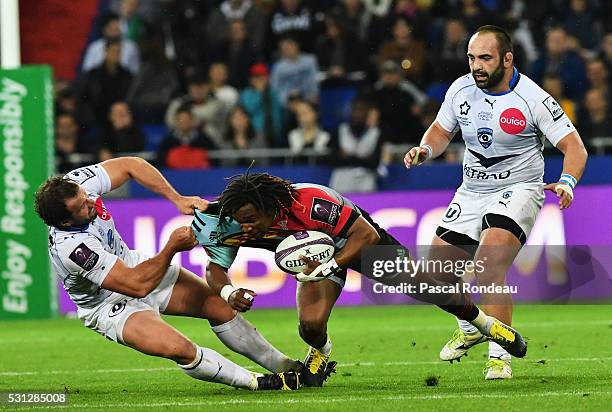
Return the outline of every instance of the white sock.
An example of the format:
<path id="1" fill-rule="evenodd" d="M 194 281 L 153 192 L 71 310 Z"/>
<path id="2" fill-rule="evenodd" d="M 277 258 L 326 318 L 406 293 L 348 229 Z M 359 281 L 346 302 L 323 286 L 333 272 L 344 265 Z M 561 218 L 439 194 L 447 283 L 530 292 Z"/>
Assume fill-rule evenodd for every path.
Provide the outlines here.
<path id="1" fill-rule="evenodd" d="M 316 349 L 320 351 L 323 355 L 328 356 L 331 354 L 332 348 L 332 343 L 329 337 L 329 335 L 327 335 L 327 339 L 325 344 L 321 347 Z"/>
<path id="2" fill-rule="evenodd" d="M 486 336 L 490 336 L 490 330 L 493 323 L 493 318 L 485 314 L 482 310 L 478 309 L 479 311 L 478 316 L 472 321 L 470 323 L 477 328 L 480 332 Z"/>
<path id="3" fill-rule="evenodd" d="M 269 343 L 255 328 L 251 323 L 238 314 L 231 320 L 223 324 L 212 327 L 212 329 L 220 340 L 230 349 L 252 360 L 272 372 L 280 372 L 297 369 L 298 365 L 296 361 L 289 358 Z"/>
<path id="4" fill-rule="evenodd" d="M 489 344 L 489 358 L 496 358 L 501 359 L 506 361 L 510 361 L 511 359 L 511 355 L 498 344 L 495 342 L 490 341 Z"/>
<path id="5" fill-rule="evenodd" d="M 478 328 L 477 328 L 469 322 L 468 321 L 457 318 L 457 322 L 460 328 L 464 333 L 469 334 L 473 334 L 477 332 L 478 332 Z"/>
<path id="6" fill-rule="evenodd" d="M 196 356 L 193 362 L 187 365 L 178 365 L 186 374 L 196 379 L 205 381 L 216 382 L 240 388 L 245 388 L 253 390 L 257 389 L 257 379 L 255 374 L 230 361 L 215 351 L 207 348 L 196 347 Z"/>

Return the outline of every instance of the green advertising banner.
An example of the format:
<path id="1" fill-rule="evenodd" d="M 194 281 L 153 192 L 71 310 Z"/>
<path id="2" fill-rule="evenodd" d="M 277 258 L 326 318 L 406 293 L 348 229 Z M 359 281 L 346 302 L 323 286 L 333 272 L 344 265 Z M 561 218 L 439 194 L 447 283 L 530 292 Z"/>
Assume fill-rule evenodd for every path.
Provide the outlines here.
<path id="1" fill-rule="evenodd" d="M 53 111 L 53 89 L 51 68 L 47 66 L 30 66 L 12 70 L 0 70 L 0 263 L 0 319 L 48 318 L 57 313 L 57 299 L 48 256 L 47 243 L 48 229 L 35 213 L 33 196 L 39 184 L 54 172 Z"/>

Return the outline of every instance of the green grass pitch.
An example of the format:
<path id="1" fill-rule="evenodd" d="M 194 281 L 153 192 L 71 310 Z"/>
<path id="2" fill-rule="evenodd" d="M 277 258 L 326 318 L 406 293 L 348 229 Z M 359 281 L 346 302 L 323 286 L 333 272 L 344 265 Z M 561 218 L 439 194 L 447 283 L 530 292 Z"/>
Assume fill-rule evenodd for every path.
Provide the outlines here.
<path id="1" fill-rule="evenodd" d="M 608 411 L 612 402 L 612 306 L 529 306 L 517 305 L 515 309 L 515 325 L 529 340 L 529 351 L 525 359 L 513 361 L 514 379 L 507 381 L 484 381 L 482 373 L 486 355 L 486 344 L 473 348 L 463 362 L 450 365 L 437 360 L 439 350 L 456 326 L 452 317 L 432 306 L 396 306 L 335 308 L 329 327 L 334 346 L 333 358 L 339 362 L 338 371 L 323 388 L 306 388 L 296 392 L 251 392 L 194 380 L 183 374 L 169 361 L 145 356 L 109 341 L 81 326 L 78 320 L 62 319 L 46 321 L 0 322 L 0 391 L 17 390 L 69 390 L 69 408 L 76 410 L 161 410 L 268 411 L 292 409 L 314 411 L 442 410 L 463 411 L 496 410 L 553 411 L 576 410 Z M 295 310 L 256 310 L 246 315 L 269 340 L 292 357 L 303 358 L 307 349 L 297 335 Z M 201 345 L 213 348 L 239 364 L 254 368 L 251 361 L 229 351 L 216 338 L 205 321 L 194 319 L 168 318 L 171 323 Z M 427 387 L 426 379 L 437 377 L 437 385 Z"/>

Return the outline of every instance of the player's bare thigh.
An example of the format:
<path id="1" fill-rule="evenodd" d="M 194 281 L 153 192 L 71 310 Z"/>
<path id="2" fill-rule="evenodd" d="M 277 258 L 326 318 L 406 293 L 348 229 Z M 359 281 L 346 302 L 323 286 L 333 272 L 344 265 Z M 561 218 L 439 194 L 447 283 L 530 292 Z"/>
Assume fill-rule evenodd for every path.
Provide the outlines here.
<path id="1" fill-rule="evenodd" d="M 454 261 L 452 262 L 470 260 L 472 259 L 471 254 L 459 247 L 453 245 L 445 241 L 435 234 L 427 251 L 427 259 L 430 261 Z M 452 274 L 446 273 L 427 273 L 426 275 L 431 276 L 437 279 L 453 283 L 457 281 L 456 277 Z"/>
<path id="2" fill-rule="evenodd" d="M 306 322 L 310 322 L 316 324 L 326 324 L 334 305 L 341 292 L 342 288 L 336 283 L 330 280 L 325 280 L 318 282 L 298 282 L 296 297 L 298 316 L 301 323 Z"/>
<path id="3" fill-rule="evenodd" d="M 195 358 L 196 352 L 195 346 L 190 340 L 177 330 L 168 324 L 153 310 L 145 310 L 133 313 L 129 316 L 125 323 L 122 334 L 124 343 L 128 346 L 142 353 L 153 356 L 157 356 L 171 359 L 181 364 L 188 364 Z"/>
<path id="4" fill-rule="evenodd" d="M 228 322 L 235 317 L 235 311 L 217 294 L 213 292 L 204 279 L 186 269 L 181 267 L 178 278 L 174 286 L 169 303 L 164 312 L 164 314 L 187 316 L 208 319 L 210 324 L 214 326 Z"/>

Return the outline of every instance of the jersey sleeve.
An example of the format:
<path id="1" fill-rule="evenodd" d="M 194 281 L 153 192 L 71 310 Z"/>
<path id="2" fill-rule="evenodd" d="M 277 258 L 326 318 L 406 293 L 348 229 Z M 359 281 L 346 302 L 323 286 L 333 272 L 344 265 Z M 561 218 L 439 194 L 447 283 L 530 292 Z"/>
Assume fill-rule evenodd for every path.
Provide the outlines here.
<path id="1" fill-rule="evenodd" d="M 217 245 L 218 236 L 219 234 L 217 230 L 219 221 L 219 217 L 205 213 L 195 209 L 194 217 L 191 226 L 195 235 L 196 239 L 201 246 L 212 246 Z"/>
<path id="2" fill-rule="evenodd" d="M 309 190 L 300 196 L 300 201 L 305 208 L 301 216 L 305 227 L 309 230 L 317 230 L 328 234 L 332 236 L 346 237 L 350 227 L 361 214 L 349 203 L 343 201 L 321 189 L 317 190 Z"/>
<path id="3" fill-rule="evenodd" d="M 230 268 L 237 255 L 239 247 L 225 246 L 205 246 L 204 248 L 209 258 L 209 262 L 217 264 L 227 270 Z"/>
<path id="4" fill-rule="evenodd" d="M 110 253 L 105 250 L 99 240 L 91 235 L 87 234 L 83 236 L 77 236 L 71 239 L 62 245 L 60 258 L 64 267 L 72 274 L 82 276 L 100 287 L 119 257 Z"/>
<path id="5" fill-rule="evenodd" d="M 223 228 L 229 225 L 219 225 L 219 217 L 196 210 L 194 214 L 194 219 L 191 226 L 198 242 L 203 247 L 207 254 L 210 262 L 215 263 L 228 270 L 235 258 L 238 251 L 238 247 L 227 246 L 218 244 L 218 240 L 223 237 L 224 232 Z"/>
<path id="6" fill-rule="evenodd" d="M 456 132 L 458 127 L 458 121 L 455 115 L 453 108 L 453 99 L 457 91 L 456 82 L 447 90 L 443 103 L 440 108 L 436 117 L 436 121 L 439 123 L 442 128 L 451 133 Z"/>
<path id="7" fill-rule="evenodd" d="M 536 103 L 534 114 L 536 126 L 555 147 L 561 139 L 570 133 L 576 130 L 574 126 L 559 104 L 552 96 L 546 94 L 544 99 Z"/>
<path id="8" fill-rule="evenodd" d="M 111 190 L 111 183 L 110 178 L 107 172 L 99 163 L 95 165 L 83 167 L 73 170 L 65 175 L 64 178 L 72 181 L 80 185 L 86 192 L 95 193 L 99 195 L 105 194 Z"/>

